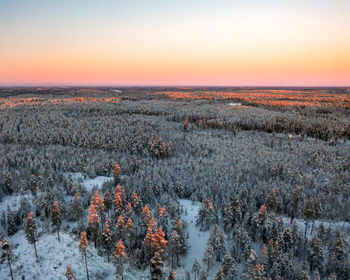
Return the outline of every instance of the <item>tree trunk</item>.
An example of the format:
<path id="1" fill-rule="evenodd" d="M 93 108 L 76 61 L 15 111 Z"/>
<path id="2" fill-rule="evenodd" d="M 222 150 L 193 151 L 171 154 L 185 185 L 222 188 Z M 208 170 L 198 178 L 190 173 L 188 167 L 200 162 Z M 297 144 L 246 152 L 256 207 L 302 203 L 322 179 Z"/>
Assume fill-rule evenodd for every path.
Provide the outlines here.
<path id="1" fill-rule="evenodd" d="M 60 242 L 59 228 L 57 226 L 57 230 L 58 240 Z"/>
<path id="2" fill-rule="evenodd" d="M 305 232 L 304 236 L 305 235 L 304 237 L 306 237 L 308 225 L 308 220 L 306 220 Z"/>
<path id="3" fill-rule="evenodd" d="M 311 235 L 312 235 L 314 227 L 315 220 L 313 220 L 312 225 L 311 231 Z"/>
<path id="4" fill-rule="evenodd" d="M 89 276 L 87 262 L 86 251 L 84 255 L 86 269 L 87 279 L 88 280 L 89 280 Z"/>
<path id="5" fill-rule="evenodd" d="M 36 245 L 36 242 L 33 243 L 35 252 L 36 261 L 38 262 L 38 257 Z"/>
<path id="6" fill-rule="evenodd" d="M 8 263 L 10 270 L 11 280 L 14 280 L 13 275 L 11 264 L 10 258 L 9 260 L 8 258 Z"/>

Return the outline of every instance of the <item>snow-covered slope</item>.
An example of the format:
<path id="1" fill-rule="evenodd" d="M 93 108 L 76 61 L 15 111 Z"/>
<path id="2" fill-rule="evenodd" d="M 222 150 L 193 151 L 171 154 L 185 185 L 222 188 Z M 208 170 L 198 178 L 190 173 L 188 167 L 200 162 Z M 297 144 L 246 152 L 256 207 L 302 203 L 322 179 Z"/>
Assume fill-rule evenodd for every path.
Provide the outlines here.
<path id="1" fill-rule="evenodd" d="M 14 275 L 14 279 L 21 279 L 22 275 L 28 280 L 40 279 L 51 280 L 66 280 L 64 273 L 68 265 L 71 265 L 73 272 L 77 279 L 86 279 L 85 265 L 81 254 L 78 248 L 78 244 L 79 240 L 74 240 L 71 235 L 60 233 L 61 242 L 58 242 L 56 234 L 44 234 L 38 238 L 37 247 L 39 258 L 39 263 L 35 261 L 34 247 L 26 239 L 23 231 L 20 231 L 9 239 L 15 258 L 12 265 Z M 112 262 L 108 263 L 106 258 L 98 256 L 96 251 L 91 243 L 88 259 L 88 267 L 91 280 L 97 279 L 116 280 L 115 274 L 116 270 Z M 125 266 L 124 280 L 141 280 L 145 279 L 142 274 Z M 0 265 L 0 280 L 10 279 L 7 261 Z"/>

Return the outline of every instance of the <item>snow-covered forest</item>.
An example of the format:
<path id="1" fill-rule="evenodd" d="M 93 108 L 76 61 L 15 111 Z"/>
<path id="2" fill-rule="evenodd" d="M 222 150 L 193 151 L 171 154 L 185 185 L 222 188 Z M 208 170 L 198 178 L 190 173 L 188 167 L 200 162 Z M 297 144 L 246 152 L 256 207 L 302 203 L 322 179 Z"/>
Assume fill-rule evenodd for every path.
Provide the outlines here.
<path id="1" fill-rule="evenodd" d="M 246 280 L 317 279 L 350 280 L 350 106 L 286 106 L 255 103 L 231 97 L 209 98 L 197 92 L 196 98 L 174 97 L 171 89 L 135 88 L 106 88 L 82 90 L 78 88 L 8 89 L 2 88 L 0 94 L 0 279 L 49 279 L 198 280 Z M 340 89 L 329 89 L 331 95 L 346 94 Z"/>

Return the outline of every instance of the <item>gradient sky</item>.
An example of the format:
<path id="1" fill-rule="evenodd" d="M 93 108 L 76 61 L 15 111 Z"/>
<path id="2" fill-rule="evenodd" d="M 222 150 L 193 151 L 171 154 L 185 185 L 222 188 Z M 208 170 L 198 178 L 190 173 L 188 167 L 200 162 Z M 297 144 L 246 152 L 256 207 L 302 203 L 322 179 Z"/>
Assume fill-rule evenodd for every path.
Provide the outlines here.
<path id="1" fill-rule="evenodd" d="M 296 0 L 292 1 L 274 0 L 172 0 L 23 0 L 0 0 L 0 85 L 221 85 L 242 86 L 246 85 L 303 86 L 350 86 L 350 0 Z"/>

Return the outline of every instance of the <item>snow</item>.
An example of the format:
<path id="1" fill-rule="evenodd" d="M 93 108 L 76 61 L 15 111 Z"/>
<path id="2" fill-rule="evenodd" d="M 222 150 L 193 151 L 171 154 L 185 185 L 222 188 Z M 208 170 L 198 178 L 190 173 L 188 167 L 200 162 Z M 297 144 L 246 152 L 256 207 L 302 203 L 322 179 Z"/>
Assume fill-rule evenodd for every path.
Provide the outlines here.
<path id="1" fill-rule="evenodd" d="M 109 91 L 121 93 L 123 91 L 116 89 L 112 90 Z"/>
<path id="2" fill-rule="evenodd" d="M 9 239 L 13 252 L 16 257 L 12 264 L 14 275 L 14 279 L 20 279 L 24 275 L 25 279 L 66 280 L 64 273 L 68 265 L 70 265 L 77 279 L 86 279 L 85 263 L 78 248 L 79 240 L 74 240 L 71 235 L 64 233 L 60 234 L 61 242 L 58 242 L 56 234 L 44 234 L 38 238 L 37 249 L 39 260 L 38 264 L 35 260 L 34 248 L 32 244 L 29 244 L 25 237 L 23 230 L 22 230 Z M 112 262 L 108 263 L 106 258 L 98 256 L 92 244 L 90 244 L 90 252 L 87 258 L 90 280 L 98 279 L 115 280 L 115 275 L 116 269 Z M 145 280 L 140 271 L 132 270 L 127 266 L 125 267 L 124 280 Z M 0 265 L 0 279 L 9 279 L 9 271 L 7 261 Z"/>
<path id="3" fill-rule="evenodd" d="M 187 225 L 186 231 L 188 232 L 189 236 L 187 240 L 187 253 L 186 257 L 182 258 L 180 261 L 182 267 L 177 270 L 178 279 L 185 279 L 184 274 L 184 270 L 191 272 L 193 264 L 196 258 L 200 264 L 202 269 L 206 271 L 207 264 L 202 262 L 209 237 L 210 231 L 200 231 L 199 227 L 196 226 L 196 218 L 198 214 L 200 207 L 200 203 L 191 201 L 186 199 L 180 199 L 179 202 L 182 207 L 184 211 L 181 218 Z M 221 264 L 214 262 L 211 266 L 209 273 L 209 279 L 213 279 L 217 272 L 218 266 Z"/>
<path id="4" fill-rule="evenodd" d="M 209 236 L 209 231 L 200 231 L 199 227 L 196 226 L 196 217 L 198 213 L 200 206 L 200 202 L 193 202 L 189 200 L 184 199 L 180 199 L 179 201 L 185 212 L 184 212 L 182 217 L 183 221 L 187 224 L 187 230 L 189 234 L 187 241 L 188 246 L 187 255 L 183 264 L 186 270 L 191 271 L 194 260 L 197 259 L 199 263 L 203 258 Z"/>
<path id="5" fill-rule="evenodd" d="M 229 106 L 240 106 L 243 104 L 239 103 L 228 103 Z"/>
<path id="6" fill-rule="evenodd" d="M 101 176 L 100 176 L 93 178 L 84 178 L 84 177 L 81 172 L 80 174 L 79 172 L 77 173 L 73 173 L 73 178 L 75 178 L 76 182 L 82 181 L 83 186 L 89 191 L 90 191 L 94 188 L 92 187 L 98 187 L 96 188 L 100 189 L 104 183 L 109 181 L 113 180 L 113 177 Z"/>
<path id="7" fill-rule="evenodd" d="M 10 196 L 7 196 L 3 197 L 0 203 L 0 213 L 3 211 L 7 211 L 7 205 L 9 205 L 12 211 L 16 211 L 19 209 L 21 202 L 21 195 L 14 195 Z M 25 198 L 26 198 L 29 203 L 31 203 L 32 197 L 31 195 L 27 194 L 26 194 L 22 196 Z"/>
<path id="8" fill-rule="evenodd" d="M 345 229 L 350 230 L 350 226 L 348 222 L 332 222 L 319 220 L 315 220 L 314 227 L 312 234 L 311 233 L 312 225 L 312 221 L 309 221 L 308 226 L 307 234 L 306 235 L 308 239 L 312 238 L 317 232 L 319 227 L 322 222 L 325 228 L 325 229 L 329 228 L 333 231 L 334 231 L 338 228 L 343 229 L 343 231 L 345 226 Z M 304 219 L 297 219 L 298 225 L 298 230 L 304 234 L 305 230 L 306 224 Z M 292 227 L 292 225 L 290 222 L 290 217 L 282 217 L 283 223 L 285 227 Z M 350 235 L 349 237 L 349 242 L 350 240 Z"/>

